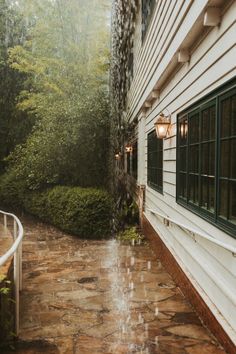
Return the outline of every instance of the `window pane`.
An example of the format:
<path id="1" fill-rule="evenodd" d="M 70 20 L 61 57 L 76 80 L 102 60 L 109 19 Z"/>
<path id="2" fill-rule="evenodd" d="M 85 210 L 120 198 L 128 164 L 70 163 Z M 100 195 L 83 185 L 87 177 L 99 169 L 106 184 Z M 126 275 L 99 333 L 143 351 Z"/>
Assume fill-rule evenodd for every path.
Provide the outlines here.
<path id="1" fill-rule="evenodd" d="M 198 113 L 190 117 L 189 122 L 190 128 L 189 133 L 190 143 L 195 143 L 199 141 L 199 115 Z"/>
<path id="2" fill-rule="evenodd" d="M 211 143 L 209 143 L 209 175 L 214 176 L 215 174 L 215 143 L 213 142 Z"/>
<path id="3" fill-rule="evenodd" d="M 230 202 L 229 209 L 230 207 L 229 213 L 229 217 L 230 221 L 236 224 L 236 182 L 231 182 L 230 185 Z"/>
<path id="4" fill-rule="evenodd" d="M 155 188 L 155 187 L 160 190 L 162 190 L 163 184 L 162 167 L 163 169 L 163 140 L 157 139 L 155 131 L 152 131 L 152 132 L 148 134 L 148 184 Z"/>
<path id="5" fill-rule="evenodd" d="M 215 139 L 215 106 L 212 106 L 202 111 L 202 137 L 201 139 L 202 141 L 213 140 Z"/>
<path id="6" fill-rule="evenodd" d="M 152 177 L 151 182 L 156 185 L 157 185 L 157 169 L 156 168 L 152 168 Z"/>
<path id="7" fill-rule="evenodd" d="M 157 171 L 157 183 L 158 187 L 162 189 L 163 182 L 162 171 L 163 170 L 159 169 Z"/>
<path id="8" fill-rule="evenodd" d="M 228 206 L 228 181 L 226 180 L 221 180 L 220 183 L 220 216 L 226 218 L 227 218 Z"/>
<path id="9" fill-rule="evenodd" d="M 232 127 L 231 131 L 232 135 L 236 135 L 236 95 L 235 95 L 233 96 L 232 97 Z"/>
<path id="10" fill-rule="evenodd" d="M 201 148 L 202 148 L 201 165 L 201 174 L 208 175 L 209 171 L 209 145 L 208 143 L 204 143 Z"/>
<path id="11" fill-rule="evenodd" d="M 215 129 L 216 127 L 216 110 L 215 105 L 209 109 L 210 117 L 209 116 L 210 121 L 209 134 L 209 139 L 211 140 L 215 140 L 216 136 L 215 137 L 216 133 Z"/>
<path id="12" fill-rule="evenodd" d="M 187 165 L 187 147 L 181 147 L 180 150 L 180 162 L 179 160 L 180 166 L 180 171 L 186 171 Z"/>
<path id="13" fill-rule="evenodd" d="M 230 173 L 231 178 L 236 179 L 236 138 L 235 138 L 231 140 L 231 175 Z"/>
<path id="14" fill-rule="evenodd" d="M 189 175 L 189 200 L 193 203 L 197 204 L 198 202 L 198 176 L 194 175 Z"/>
<path id="15" fill-rule="evenodd" d="M 230 163 L 229 155 L 230 149 L 229 151 L 230 143 L 228 140 L 223 140 L 225 141 L 221 141 L 221 151 L 220 168 L 220 173 L 221 177 L 229 177 L 229 161 Z"/>
<path id="16" fill-rule="evenodd" d="M 212 212 L 214 212 L 215 204 L 215 179 L 211 177 L 201 177 L 201 204 L 200 202 L 201 207 L 202 207 Z"/>
<path id="17" fill-rule="evenodd" d="M 226 98 L 228 99 L 223 100 L 221 104 L 221 137 L 228 137 L 230 134 L 230 127 L 231 109 L 231 98 Z"/>
<path id="18" fill-rule="evenodd" d="M 210 124 L 209 119 L 208 109 L 207 109 L 202 112 L 202 140 L 209 140 L 209 128 Z"/>
<path id="19" fill-rule="evenodd" d="M 157 151 L 156 157 L 157 161 L 157 167 L 161 169 L 162 169 L 163 161 L 162 151 Z"/>
<path id="20" fill-rule="evenodd" d="M 206 177 L 202 177 L 201 180 L 201 205 L 203 208 L 207 208 L 208 200 L 208 178 Z"/>
<path id="21" fill-rule="evenodd" d="M 198 167 L 199 165 L 199 146 L 197 145 L 195 146 L 190 146 L 190 159 L 189 163 L 190 167 L 190 172 L 198 173 L 199 169 Z"/>
<path id="22" fill-rule="evenodd" d="M 150 152 L 148 154 L 148 167 L 151 168 L 149 167 L 153 166 L 154 162 L 153 164 L 154 157 L 154 153 Z"/>
<path id="23" fill-rule="evenodd" d="M 187 177 L 186 179 L 187 175 L 184 173 L 180 173 L 180 181 L 179 179 L 180 187 L 180 196 L 184 198 L 188 197 L 187 196 Z"/>
<path id="24" fill-rule="evenodd" d="M 215 178 L 210 178 L 208 179 L 209 187 L 209 193 L 208 206 L 208 210 L 212 212 L 214 212 L 215 206 Z"/>

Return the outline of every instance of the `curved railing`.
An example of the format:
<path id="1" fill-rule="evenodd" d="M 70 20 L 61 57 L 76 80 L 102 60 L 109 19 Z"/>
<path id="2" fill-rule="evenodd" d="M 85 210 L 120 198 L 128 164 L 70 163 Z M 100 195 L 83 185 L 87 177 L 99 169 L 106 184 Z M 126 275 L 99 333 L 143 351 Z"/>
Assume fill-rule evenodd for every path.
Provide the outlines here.
<path id="1" fill-rule="evenodd" d="M 3 216 L 4 226 L 7 230 L 8 219 L 9 217 L 13 219 L 13 235 L 14 243 L 10 248 L 4 255 L 0 257 L 0 267 L 5 264 L 10 257 L 14 256 L 14 280 L 15 302 L 15 326 L 16 336 L 19 332 L 19 294 L 22 289 L 22 249 L 23 231 L 23 227 L 19 219 L 13 214 L 5 212 L 0 210 L 0 212 Z"/>

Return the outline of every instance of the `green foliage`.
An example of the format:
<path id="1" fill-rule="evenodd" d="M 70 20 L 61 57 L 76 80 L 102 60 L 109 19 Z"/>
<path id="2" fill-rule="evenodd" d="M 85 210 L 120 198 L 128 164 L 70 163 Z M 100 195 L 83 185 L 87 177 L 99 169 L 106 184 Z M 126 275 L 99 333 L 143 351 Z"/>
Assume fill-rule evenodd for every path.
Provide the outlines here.
<path id="1" fill-rule="evenodd" d="M 136 203 L 131 197 L 131 196 L 127 197 L 127 192 L 123 197 L 119 196 L 119 200 L 116 204 L 116 213 L 117 229 L 123 229 L 128 225 L 138 225 L 139 223 L 139 211 L 138 207 Z"/>
<path id="2" fill-rule="evenodd" d="M 105 237 L 110 235 L 111 231 L 111 224 L 113 209 L 113 203 L 111 197 L 105 190 L 93 188 L 87 188 L 63 186 L 58 186 L 40 191 L 29 191 L 26 187 L 25 182 L 14 178 L 14 175 L 6 174 L 0 178 L 0 200 L 2 204 L 14 207 L 19 207 L 23 209 L 27 212 L 38 217 L 43 221 L 48 222 L 67 232 L 83 237 L 88 238 Z"/>
<path id="3" fill-rule="evenodd" d="M 21 208 L 23 205 L 23 199 L 26 192 L 26 185 L 24 181 L 16 178 L 15 174 L 13 172 L 9 173 L 6 173 L 0 177 L 0 197 L 1 205 L 7 206 L 11 206 L 17 208 Z"/>
<path id="4" fill-rule="evenodd" d="M 26 79 L 26 75 L 15 70 L 10 67 L 8 61 L 8 49 L 16 45 L 23 44 L 25 37 L 25 28 L 23 19 L 13 6 L 10 6 L 10 0 L 0 0 L 0 79 L 0 142 L 0 173 L 4 171 L 5 165 L 4 158 L 14 149 L 16 145 L 24 141 L 31 130 L 34 120 L 31 118 L 24 112 L 17 110 L 16 105 L 19 94 L 24 87 L 24 83 Z"/>
<path id="5" fill-rule="evenodd" d="M 2 285 L 4 281 L 4 286 L 1 286 L 0 289 L 0 294 L 4 294 L 5 295 L 9 294 L 10 288 L 6 285 L 9 285 L 11 282 L 9 280 L 8 281 L 4 275 L 0 274 L 0 285 Z"/>
<path id="6" fill-rule="evenodd" d="M 58 186 L 43 192 L 31 192 L 24 201 L 24 206 L 26 210 L 32 214 L 37 216 L 42 220 L 46 221 L 58 227 L 67 232 L 87 238 L 93 238 L 109 236 L 111 229 L 112 205 L 111 199 L 108 193 L 102 190 L 87 188 Z"/>
<path id="7" fill-rule="evenodd" d="M 0 350 L 1 352 L 1 347 L 10 346 L 12 342 L 15 337 L 15 333 L 13 331 L 14 323 L 13 308 L 13 304 L 14 302 L 12 298 L 13 294 L 13 289 L 11 289 L 11 281 L 7 280 L 6 276 L 0 274 Z"/>
<path id="8" fill-rule="evenodd" d="M 0 0 L 6 7 L 6 19 L 10 18 L 10 12 L 14 13 L 14 18 L 20 18 L 19 26 L 14 30 L 22 40 L 8 43 L 6 47 L 5 63 L 9 72 L 15 75 L 16 82 L 19 83 L 12 104 L 15 111 L 22 117 L 28 117 L 8 131 L 11 138 L 22 126 L 21 139 L 16 139 L 0 158 L 9 156 L 4 160 L 4 164 L 8 163 L 10 172 L 26 182 L 27 187 L 32 190 L 58 185 L 103 186 L 107 184 L 107 171 L 109 131 L 108 78 L 109 38 L 109 22 L 107 18 L 109 0 L 91 0 L 89 9 L 85 0 L 72 0 L 68 1 L 56 0 L 20 0 L 16 2 L 12 0 Z M 4 83 L 8 91 L 12 92 L 12 85 L 8 89 L 8 83 Z M 4 110 L 8 106 L 8 102 L 4 102 Z M 12 27 L 9 32 L 14 33 Z"/>
<path id="9" fill-rule="evenodd" d="M 134 245 L 136 242 L 136 244 L 140 244 L 143 242 L 144 238 L 141 234 L 138 233 L 136 227 L 130 227 L 125 230 L 121 232 L 117 235 L 117 239 L 123 242 L 126 242 Z"/>

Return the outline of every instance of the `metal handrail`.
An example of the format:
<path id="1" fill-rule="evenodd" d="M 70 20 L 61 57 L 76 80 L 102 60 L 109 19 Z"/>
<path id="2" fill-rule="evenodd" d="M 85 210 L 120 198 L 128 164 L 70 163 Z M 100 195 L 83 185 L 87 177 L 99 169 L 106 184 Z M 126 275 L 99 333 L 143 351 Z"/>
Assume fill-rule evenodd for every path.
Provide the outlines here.
<path id="1" fill-rule="evenodd" d="M 191 234 L 200 236 L 201 237 L 208 240 L 213 243 L 219 246 L 232 253 L 233 256 L 236 257 L 236 248 L 224 242 L 218 240 L 214 238 L 208 234 L 204 232 L 200 231 L 180 222 L 171 218 L 170 217 L 159 212 L 155 210 L 149 208 L 145 209 L 150 212 L 159 216 L 165 220 L 178 226 L 190 232 Z"/>
<path id="2" fill-rule="evenodd" d="M 15 302 L 15 326 L 16 336 L 19 332 L 19 294 L 22 289 L 22 242 L 24 233 L 22 225 L 18 217 L 11 213 L 8 213 L 0 210 L 0 214 L 2 214 L 4 218 L 4 227 L 7 228 L 7 217 L 12 217 L 14 221 L 13 227 L 14 231 L 13 230 L 14 243 L 10 248 L 4 255 L 0 257 L 0 266 L 4 265 L 11 256 L 14 256 L 14 280 Z"/>

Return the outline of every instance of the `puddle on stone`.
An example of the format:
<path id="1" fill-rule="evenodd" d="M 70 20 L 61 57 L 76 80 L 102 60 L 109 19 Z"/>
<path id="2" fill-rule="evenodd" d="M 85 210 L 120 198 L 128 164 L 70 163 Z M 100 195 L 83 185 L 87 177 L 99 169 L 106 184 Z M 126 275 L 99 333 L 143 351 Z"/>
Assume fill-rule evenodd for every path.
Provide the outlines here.
<path id="1" fill-rule="evenodd" d="M 98 281 L 98 277 L 84 277 L 77 280 L 77 282 L 81 284 L 93 283 L 94 282 Z"/>

